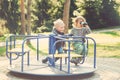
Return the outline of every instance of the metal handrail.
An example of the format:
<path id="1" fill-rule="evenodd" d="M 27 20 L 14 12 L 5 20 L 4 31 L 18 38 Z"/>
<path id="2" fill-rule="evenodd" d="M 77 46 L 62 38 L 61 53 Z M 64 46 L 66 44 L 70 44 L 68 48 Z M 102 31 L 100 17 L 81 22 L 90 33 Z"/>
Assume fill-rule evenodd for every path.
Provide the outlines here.
<path id="1" fill-rule="evenodd" d="M 88 42 L 88 39 L 92 40 L 94 44 L 94 64 L 93 62 L 94 66 L 92 67 L 96 68 L 96 43 L 94 39 L 90 37 L 80 36 L 65 36 L 67 37 L 63 36 L 55 36 L 54 37 L 62 40 L 57 40 L 54 44 L 52 48 L 53 48 L 54 48 L 57 43 L 60 42 L 66 42 L 66 40 L 69 44 L 68 45 L 68 73 L 70 73 L 70 42 L 79 41 L 81 41 L 79 39 L 75 39 L 71 40 L 65 39 L 66 38 L 83 38 L 87 39 Z M 53 55 L 53 60 L 54 58 L 54 53 Z M 83 58 L 85 59 L 85 54 Z M 55 63 L 55 60 L 52 61 Z M 84 64 L 84 59 L 83 62 Z M 51 49 L 53 50 L 55 49 Z M 64 37 L 64 38 L 63 38 L 63 37 Z"/>
<path id="2" fill-rule="evenodd" d="M 67 41 L 69 43 L 68 46 L 68 50 L 69 48 L 68 53 L 68 73 L 70 73 L 70 42 L 76 41 L 80 41 L 78 39 L 70 40 L 64 38 L 85 38 L 87 41 L 89 39 L 93 41 L 94 45 L 94 66 L 92 67 L 96 68 L 96 43 L 94 39 L 90 37 L 76 36 L 53 36 L 56 38 L 61 39 L 54 42 L 56 43 L 54 43 L 52 48 L 54 48 L 55 45 L 59 42 L 63 41 Z M 37 39 L 37 60 L 39 60 L 39 50 L 38 52 L 39 48 L 39 39 L 44 38 L 50 38 L 50 36 L 40 34 L 36 36 L 29 36 L 31 35 L 26 36 L 26 37 L 22 35 L 17 35 L 19 36 L 15 35 L 12 35 L 10 36 L 15 38 L 18 37 L 25 37 L 23 41 L 22 42 L 22 50 L 21 55 L 15 54 L 19 57 L 20 56 L 22 56 L 21 63 L 21 71 L 25 70 L 24 69 L 24 65 L 23 67 L 24 61 L 24 56 L 25 52 L 24 54 L 25 49 L 24 51 L 25 47 L 26 46 L 24 46 L 26 41 L 28 40 Z M 9 40 L 7 39 L 11 38 L 9 36 L 6 40 L 6 54 L 9 59 L 10 57 L 8 55 L 8 42 Z M 10 47 L 11 45 L 13 43 L 10 43 Z M 54 58 L 54 53 L 53 55 L 53 60 Z M 15 41 L 14 44 L 15 46 Z M 12 41 L 11 39 L 10 41 Z M 12 48 L 11 46 L 10 48 Z"/>

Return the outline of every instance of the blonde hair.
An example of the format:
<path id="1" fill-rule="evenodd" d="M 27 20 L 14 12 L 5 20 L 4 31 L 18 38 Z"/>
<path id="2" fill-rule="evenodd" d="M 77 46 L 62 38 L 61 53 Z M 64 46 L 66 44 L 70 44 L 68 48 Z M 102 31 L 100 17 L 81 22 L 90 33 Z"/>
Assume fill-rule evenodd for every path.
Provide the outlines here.
<path id="1" fill-rule="evenodd" d="M 77 16 L 77 17 L 73 19 L 73 25 L 76 26 L 76 24 L 80 18 L 81 19 L 85 22 L 86 22 L 86 19 L 82 16 Z"/>
<path id="2" fill-rule="evenodd" d="M 54 26 L 54 28 L 58 27 L 59 26 L 65 26 L 64 22 L 60 19 L 57 19 L 57 20 L 53 22 Z"/>

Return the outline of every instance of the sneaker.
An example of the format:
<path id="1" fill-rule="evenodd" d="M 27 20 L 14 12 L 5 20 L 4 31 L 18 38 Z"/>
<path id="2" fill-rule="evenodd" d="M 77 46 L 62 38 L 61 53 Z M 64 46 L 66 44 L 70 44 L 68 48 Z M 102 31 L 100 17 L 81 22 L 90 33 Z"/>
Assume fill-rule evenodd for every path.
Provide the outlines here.
<path id="1" fill-rule="evenodd" d="M 79 63 L 80 63 L 81 59 L 82 58 L 76 58 L 76 62 Z"/>
<path id="2" fill-rule="evenodd" d="M 70 62 L 75 64 L 77 66 L 78 63 L 77 59 L 71 59 Z"/>
<path id="3" fill-rule="evenodd" d="M 42 63 L 47 63 L 48 59 L 46 58 L 42 60 Z"/>

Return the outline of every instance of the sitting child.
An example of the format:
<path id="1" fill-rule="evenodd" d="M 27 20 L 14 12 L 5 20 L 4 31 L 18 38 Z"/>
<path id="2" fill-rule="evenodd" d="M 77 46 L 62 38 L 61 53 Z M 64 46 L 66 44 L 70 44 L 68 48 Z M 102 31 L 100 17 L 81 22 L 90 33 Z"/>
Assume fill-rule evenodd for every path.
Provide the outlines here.
<path id="1" fill-rule="evenodd" d="M 64 26 L 65 26 L 64 22 L 60 19 L 59 19 L 55 21 L 54 22 L 54 26 L 52 32 L 54 34 L 57 36 L 62 35 L 64 35 L 64 28 L 65 30 Z M 58 51 L 58 55 L 59 54 L 63 53 L 63 50 L 64 42 L 58 42 L 56 45 L 56 50 Z M 44 63 L 46 63 L 48 61 L 48 57 L 47 57 L 41 61 Z M 55 61 L 56 61 L 60 58 L 56 58 Z M 58 39 L 57 39 L 55 40 L 60 40 Z"/>
<path id="2" fill-rule="evenodd" d="M 91 30 L 88 25 L 84 17 L 80 16 L 79 16 L 75 18 L 74 24 L 70 34 L 73 36 L 85 36 L 90 33 L 91 33 Z M 77 41 L 73 43 L 73 47 L 76 54 L 81 54 L 79 55 L 87 54 L 87 47 L 85 46 L 86 47 L 82 46 L 85 44 L 82 44 L 86 41 L 84 39 L 80 38 L 75 38 L 73 39 L 78 39 L 82 42 L 77 42 Z M 71 63 L 74 63 L 76 66 L 80 61 L 82 59 L 78 58 L 74 58 L 76 59 L 71 59 Z M 83 52 L 84 49 L 85 52 Z"/>

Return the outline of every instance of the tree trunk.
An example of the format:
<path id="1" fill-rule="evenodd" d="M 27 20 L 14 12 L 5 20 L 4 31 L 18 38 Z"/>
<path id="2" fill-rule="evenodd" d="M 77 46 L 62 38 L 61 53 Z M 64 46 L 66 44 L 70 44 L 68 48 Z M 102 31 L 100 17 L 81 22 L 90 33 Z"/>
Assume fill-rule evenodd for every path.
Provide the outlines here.
<path id="1" fill-rule="evenodd" d="M 21 30 L 20 34 L 25 35 L 25 19 L 24 6 L 24 0 L 21 0 L 21 6 L 20 4 L 21 10 Z"/>
<path id="2" fill-rule="evenodd" d="M 27 9 L 27 35 L 31 35 L 31 0 L 28 0 Z"/>
<path id="3" fill-rule="evenodd" d="M 27 35 L 31 35 L 31 0 L 28 0 L 27 5 Z M 30 40 L 28 40 L 27 43 L 28 45 L 30 42 Z"/>
<path id="4" fill-rule="evenodd" d="M 63 19 L 63 20 L 65 24 L 65 33 L 69 33 L 68 32 L 69 26 L 68 28 L 69 24 L 69 18 L 70 6 L 70 0 L 66 0 L 64 4 Z"/>

